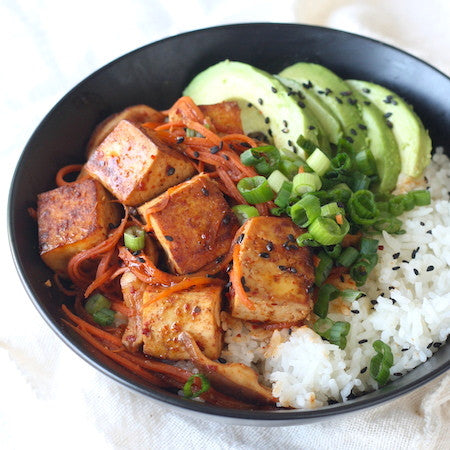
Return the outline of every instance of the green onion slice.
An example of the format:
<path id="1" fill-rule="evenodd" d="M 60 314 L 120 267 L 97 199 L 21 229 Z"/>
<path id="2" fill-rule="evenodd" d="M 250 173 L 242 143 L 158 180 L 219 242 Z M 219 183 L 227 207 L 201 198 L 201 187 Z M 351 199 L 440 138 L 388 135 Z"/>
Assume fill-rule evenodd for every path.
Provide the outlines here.
<path id="1" fill-rule="evenodd" d="M 353 247 L 348 247 L 344 249 L 336 260 L 337 264 L 345 267 L 349 267 L 350 266 L 355 262 L 359 255 L 359 252 Z"/>
<path id="2" fill-rule="evenodd" d="M 331 159 L 331 167 L 337 172 L 346 172 L 352 169 L 352 162 L 350 156 L 346 153 L 338 153 L 335 157 Z"/>
<path id="3" fill-rule="evenodd" d="M 142 250 L 145 246 L 145 231 L 138 226 L 134 225 L 127 228 L 124 233 L 124 243 L 127 248 L 131 251 L 135 251 Z"/>
<path id="4" fill-rule="evenodd" d="M 377 353 L 370 361 L 370 374 L 377 382 L 381 386 L 386 384 L 389 378 L 390 374 L 390 369 L 393 365 L 393 355 L 390 346 L 386 344 L 380 340 L 376 340 L 372 345 Z"/>
<path id="5" fill-rule="evenodd" d="M 306 227 L 311 224 L 314 220 L 320 216 L 321 209 L 320 202 L 318 198 L 312 195 L 307 194 L 301 198 L 298 202 L 291 206 L 289 213 L 292 219 L 295 224 L 301 227 Z"/>
<path id="6" fill-rule="evenodd" d="M 303 194 L 315 191 L 319 191 L 322 186 L 322 183 L 318 174 L 313 173 L 309 173 L 303 172 L 305 173 L 300 173 L 294 176 L 293 181 L 293 191 L 298 194 Z"/>
<path id="7" fill-rule="evenodd" d="M 368 189 L 371 183 L 371 179 L 366 175 L 361 172 L 357 171 L 354 171 L 351 175 L 350 179 L 350 183 L 351 189 L 355 192 Z"/>
<path id="8" fill-rule="evenodd" d="M 284 182 L 289 182 L 288 178 L 281 172 L 279 170 L 275 170 L 268 176 L 267 180 L 271 189 L 277 193 L 279 192 Z"/>
<path id="9" fill-rule="evenodd" d="M 411 193 L 414 199 L 416 207 L 417 206 L 422 206 L 429 205 L 431 202 L 431 196 L 429 191 L 425 190 L 415 190 L 417 191 L 412 191 Z"/>
<path id="10" fill-rule="evenodd" d="M 344 210 L 338 206 L 336 202 L 332 202 L 322 206 L 321 209 L 321 216 L 324 217 L 334 217 L 339 214 L 345 214 Z"/>
<path id="11" fill-rule="evenodd" d="M 400 196 L 393 196 L 388 202 L 388 207 L 389 213 L 393 215 L 394 216 L 398 216 L 402 214 L 405 210 L 404 203 L 404 199 Z"/>
<path id="12" fill-rule="evenodd" d="M 239 191 L 247 202 L 251 204 L 257 204 L 266 202 L 272 200 L 274 196 L 274 194 L 268 183 L 267 179 L 262 176 L 257 176 L 253 177 L 249 177 L 241 179 L 238 183 L 237 187 Z"/>
<path id="13" fill-rule="evenodd" d="M 308 229 L 314 240 L 318 242 L 322 245 L 332 245 L 336 244 L 341 243 L 343 239 L 348 232 L 350 228 L 348 221 L 343 217 L 343 225 L 338 225 L 334 219 L 322 217 L 318 217 L 317 219 L 312 222 Z"/>
<path id="14" fill-rule="evenodd" d="M 318 298 L 314 305 L 313 311 L 318 316 L 323 319 L 328 315 L 329 302 L 333 300 L 339 296 L 339 290 L 330 284 L 325 284 L 320 287 L 318 294 Z"/>
<path id="15" fill-rule="evenodd" d="M 340 292 L 340 297 L 344 300 L 352 302 L 356 300 L 362 296 L 364 292 L 352 289 L 345 289 L 341 291 Z"/>
<path id="16" fill-rule="evenodd" d="M 372 175 L 376 175 L 377 173 L 376 163 L 372 153 L 369 149 L 363 149 L 355 155 L 355 159 L 356 165 L 359 171 L 368 176 Z"/>
<path id="17" fill-rule="evenodd" d="M 281 208 L 284 208 L 289 205 L 292 189 L 293 183 L 288 181 L 284 181 L 279 191 L 277 196 L 274 201 L 275 204 Z"/>
<path id="18" fill-rule="evenodd" d="M 324 249 L 325 253 L 333 259 L 335 259 L 339 257 L 341 253 L 342 249 L 342 247 L 340 244 L 336 244 L 336 245 L 329 246 L 325 246 Z"/>
<path id="19" fill-rule="evenodd" d="M 312 154 L 307 158 L 306 162 L 309 167 L 320 176 L 324 175 L 331 167 L 331 163 L 327 156 L 319 149 L 317 147 Z"/>
<path id="20" fill-rule="evenodd" d="M 375 266 L 378 260 L 378 254 L 367 254 L 365 255 L 360 255 L 350 268 L 350 275 L 355 282 L 357 286 L 361 286 L 365 283 L 367 278 L 371 271 Z"/>
<path id="21" fill-rule="evenodd" d="M 241 225 L 245 223 L 249 218 L 259 216 L 259 212 L 258 211 L 254 206 L 246 205 L 236 205 L 232 207 L 232 209 L 238 220 Z"/>
<path id="22" fill-rule="evenodd" d="M 321 251 L 318 256 L 319 258 L 319 263 L 315 270 L 315 282 L 316 286 L 321 286 L 323 282 L 327 279 L 330 273 L 333 266 L 333 259 L 324 252 Z"/>
<path id="23" fill-rule="evenodd" d="M 360 239 L 360 253 L 363 254 L 373 254 L 377 253 L 378 249 L 378 240 L 364 237 Z"/>
<path id="24" fill-rule="evenodd" d="M 95 293 L 88 297 L 88 298 L 85 304 L 85 309 L 88 313 L 92 315 L 98 311 L 104 308 L 110 308 L 111 304 L 111 303 L 106 297 L 99 293 Z"/>
<path id="25" fill-rule="evenodd" d="M 271 145 L 254 148 L 250 150 L 257 161 L 254 165 L 257 172 L 261 175 L 267 176 L 272 172 L 278 168 L 280 160 L 280 153 L 278 149 Z"/>
<path id="26" fill-rule="evenodd" d="M 317 148 L 315 144 L 310 140 L 306 138 L 302 135 L 301 134 L 297 140 L 297 145 L 299 145 L 305 152 L 308 155 L 312 154 L 315 150 Z"/>
<path id="27" fill-rule="evenodd" d="M 337 321 L 339 322 L 334 322 L 328 318 L 323 319 L 321 318 L 316 321 L 313 326 L 313 330 L 319 335 L 323 338 L 328 340 L 331 343 L 339 346 L 340 349 L 344 349 L 347 342 L 346 337 L 350 329 L 350 324 L 347 322 Z"/>
<path id="28" fill-rule="evenodd" d="M 93 320 L 98 324 L 102 326 L 109 326 L 113 324 L 115 316 L 115 311 L 112 310 L 108 308 L 102 308 L 94 313 L 92 316 L 93 316 Z"/>
<path id="29" fill-rule="evenodd" d="M 210 387 L 210 383 L 208 379 L 202 374 L 196 374 L 189 377 L 189 378 L 183 387 L 183 393 L 186 398 L 195 398 L 208 391 Z M 201 383 L 201 387 L 198 391 L 193 391 L 192 388 L 196 378 L 200 379 Z"/>
<path id="30" fill-rule="evenodd" d="M 373 224 L 373 228 L 377 231 L 385 231 L 391 234 L 397 233 L 401 230 L 402 224 L 401 220 L 387 214 L 383 213 L 377 218 Z"/>
<path id="31" fill-rule="evenodd" d="M 368 190 L 360 190 L 354 193 L 353 193 L 348 203 L 348 207 L 350 214 L 350 216 L 355 223 L 362 225 L 370 225 L 374 223 L 379 214 L 374 197 L 373 193 Z"/>

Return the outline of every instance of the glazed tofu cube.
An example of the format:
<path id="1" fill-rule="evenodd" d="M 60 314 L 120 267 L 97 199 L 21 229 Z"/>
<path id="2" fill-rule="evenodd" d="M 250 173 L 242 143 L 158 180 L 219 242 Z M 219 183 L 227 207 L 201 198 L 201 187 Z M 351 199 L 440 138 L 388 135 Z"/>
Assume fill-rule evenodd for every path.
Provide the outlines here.
<path id="1" fill-rule="evenodd" d="M 40 253 L 43 260 L 53 271 L 60 275 L 67 276 L 67 266 L 69 261 L 75 254 L 92 247 L 106 239 L 109 231 L 109 224 L 118 224 L 120 217 L 120 212 L 108 193 L 98 181 L 91 179 L 85 179 L 38 195 L 37 208 L 37 213 Z"/>
<path id="2" fill-rule="evenodd" d="M 165 144 L 157 137 L 156 133 L 133 124 L 122 119 L 106 138 L 92 153 L 85 166 L 86 172 L 92 177 L 99 180 L 119 201 L 127 205 L 137 206 L 156 196 L 193 175 L 194 167 L 185 157 Z"/>
<path id="3" fill-rule="evenodd" d="M 146 222 L 149 229 L 152 229 L 161 246 L 167 255 L 168 263 L 171 269 L 178 274 L 184 274 L 196 271 L 224 255 L 229 251 L 233 237 L 238 227 L 237 219 L 227 203 L 216 183 L 205 174 L 201 174 L 171 189 L 161 196 L 141 206 L 138 210 Z M 157 207 L 160 203 L 164 207 Z"/>
<path id="4" fill-rule="evenodd" d="M 160 291 L 160 289 L 149 286 L 145 292 L 143 298 L 142 316 L 143 330 L 144 353 L 157 358 L 177 360 L 190 358 L 182 343 L 178 342 L 178 336 L 183 330 L 190 333 L 206 356 L 211 359 L 217 359 L 220 355 L 222 344 L 222 336 L 220 322 L 221 294 L 221 287 L 216 285 L 194 287 L 188 290 L 172 293 L 165 297 L 151 301 Z"/>
<path id="5" fill-rule="evenodd" d="M 232 134 L 236 133 L 241 134 L 243 133 L 241 118 L 241 111 L 237 102 L 231 101 L 227 101 L 216 104 L 208 105 L 200 105 L 199 107 L 204 114 L 211 119 L 211 121 L 214 127 L 219 134 Z"/>
<path id="6" fill-rule="evenodd" d="M 295 239 L 303 232 L 290 219 L 275 217 L 255 217 L 246 222 L 233 256 L 233 268 L 230 274 L 230 279 L 232 283 L 230 307 L 232 316 L 245 320 L 276 323 L 287 322 L 297 322 L 304 319 L 310 312 L 313 304 L 310 293 L 314 280 L 314 270 L 311 253 L 308 248 L 296 246 Z M 244 295 L 253 305 L 253 309 L 249 308 Z"/>

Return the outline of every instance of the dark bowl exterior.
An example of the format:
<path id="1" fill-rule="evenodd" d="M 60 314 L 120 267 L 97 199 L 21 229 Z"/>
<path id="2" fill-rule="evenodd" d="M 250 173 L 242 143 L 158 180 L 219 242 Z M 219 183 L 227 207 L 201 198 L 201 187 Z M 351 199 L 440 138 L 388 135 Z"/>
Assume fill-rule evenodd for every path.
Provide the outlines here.
<path id="1" fill-rule="evenodd" d="M 210 65 L 225 59 L 243 61 L 275 74 L 298 60 L 323 64 L 344 78 L 354 78 L 377 82 L 391 88 L 412 104 L 430 133 L 434 146 L 445 146 L 448 153 L 450 138 L 450 79 L 437 70 L 412 56 L 392 47 L 373 40 L 336 30 L 303 25 L 266 23 L 233 25 L 200 30 L 183 34 L 148 45 L 119 58 L 88 77 L 68 93 L 47 115 L 31 137 L 18 163 L 11 186 L 8 209 L 9 240 L 16 266 L 27 293 L 42 316 L 59 337 L 80 356 L 99 370 L 127 387 L 180 410 L 243 425 L 263 425 L 267 426 L 299 424 L 325 419 L 382 403 L 404 394 L 428 382 L 450 368 L 450 346 L 442 346 L 432 358 L 409 373 L 379 390 L 347 402 L 309 411 L 285 410 L 274 411 L 230 410 L 187 400 L 147 384 L 95 350 L 61 322 L 61 303 L 72 301 L 53 288 L 49 289 L 43 283 L 53 275 L 39 257 L 36 225 L 27 212 L 27 208 L 36 204 L 36 195 L 54 187 L 54 177 L 60 166 L 84 161 L 86 142 L 95 125 L 107 116 L 133 104 L 144 103 L 159 109 L 168 108 L 181 94 L 183 89 L 196 74 Z"/>

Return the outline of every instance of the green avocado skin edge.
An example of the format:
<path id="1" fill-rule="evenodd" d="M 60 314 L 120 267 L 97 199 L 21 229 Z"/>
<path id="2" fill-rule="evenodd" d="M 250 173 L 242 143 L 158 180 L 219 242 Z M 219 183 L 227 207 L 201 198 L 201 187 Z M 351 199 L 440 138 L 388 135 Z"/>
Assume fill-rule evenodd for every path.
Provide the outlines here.
<path id="1" fill-rule="evenodd" d="M 431 159 L 431 155 L 432 143 L 427 131 L 420 119 L 409 104 L 395 93 L 384 87 L 371 82 L 355 80 L 347 80 L 347 83 L 355 90 L 365 97 L 366 101 L 372 102 L 375 106 L 379 108 L 392 127 L 392 131 L 397 143 L 401 161 L 401 173 L 408 176 L 415 178 L 421 175 Z"/>

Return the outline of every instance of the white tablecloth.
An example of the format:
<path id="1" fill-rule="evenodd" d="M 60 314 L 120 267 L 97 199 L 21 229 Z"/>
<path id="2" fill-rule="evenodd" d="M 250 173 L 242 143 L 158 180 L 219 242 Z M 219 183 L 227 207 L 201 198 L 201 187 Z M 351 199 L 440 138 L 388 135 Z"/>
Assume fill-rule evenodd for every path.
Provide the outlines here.
<path id="1" fill-rule="evenodd" d="M 323 423 L 281 428 L 256 428 L 226 425 L 189 417 L 166 409 L 144 397 L 129 391 L 96 371 L 60 342 L 34 309 L 18 279 L 9 254 L 4 219 L 1 236 L 2 264 L 1 276 L 3 296 L 0 317 L 0 448 L 70 448 L 131 449 L 168 448 L 249 449 L 253 448 L 358 449 L 449 448 L 449 375 L 440 378 L 422 388 L 387 405 Z M 228 23 L 260 21 L 309 23 L 339 28 L 377 38 L 396 45 L 424 59 L 448 74 L 450 70 L 450 3 L 446 0 L 371 0 L 335 0 L 220 1 L 210 0 L 174 1 L 167 0 L 89 1 L 66 2 L 53 0 L 12 1 L 2 0 L 0 4 L 0 41 L 2 62 L 0 72 L 0 121 L 2 133 L 0 176 L 2 203 L 6 208 L 8 187 L 14 167 L 27 140 L 41 119 L 63 94 L 91 72 L 113 59 L 139 46 L 183 31 Z"/>

